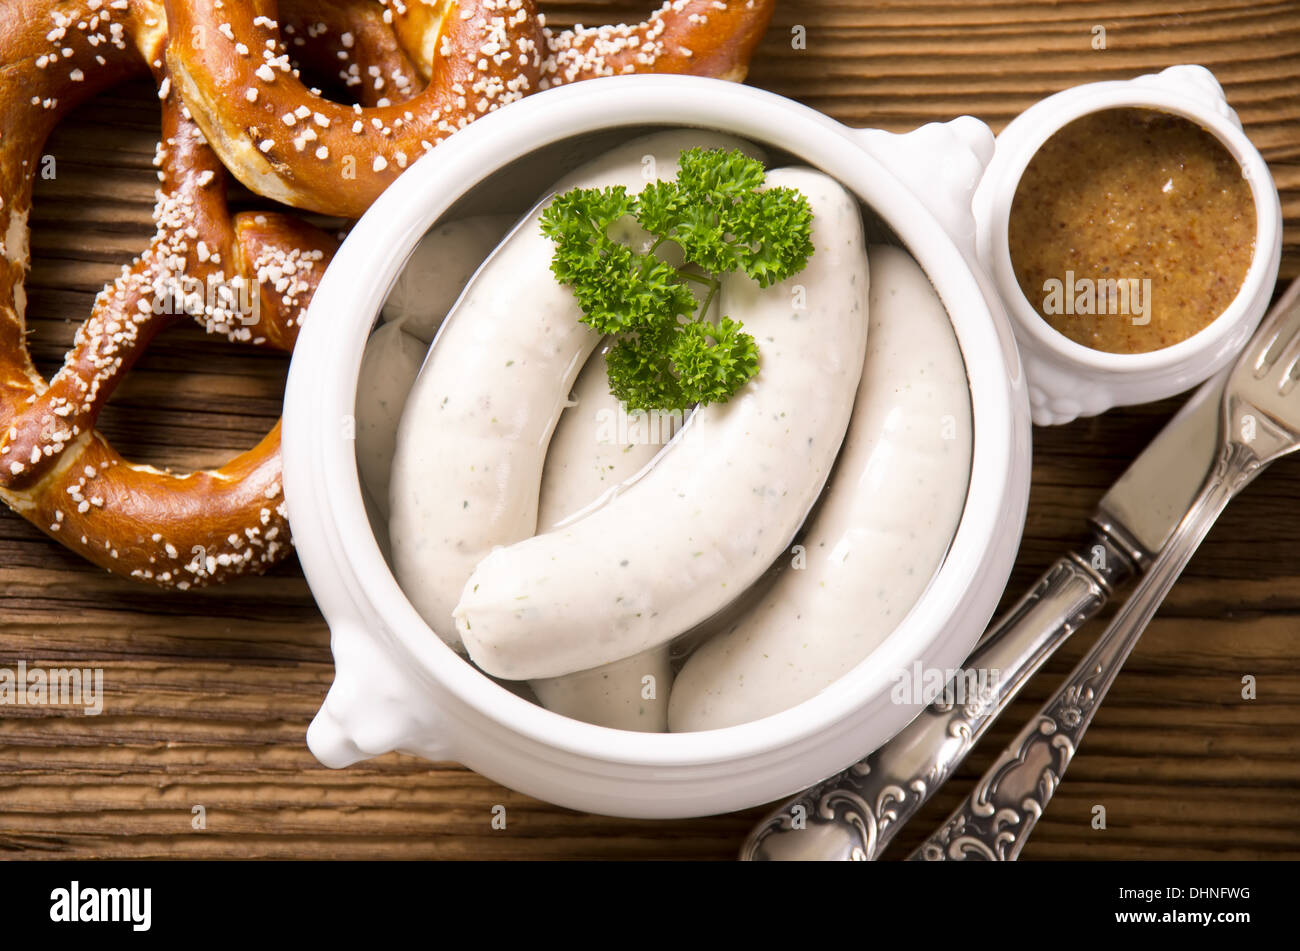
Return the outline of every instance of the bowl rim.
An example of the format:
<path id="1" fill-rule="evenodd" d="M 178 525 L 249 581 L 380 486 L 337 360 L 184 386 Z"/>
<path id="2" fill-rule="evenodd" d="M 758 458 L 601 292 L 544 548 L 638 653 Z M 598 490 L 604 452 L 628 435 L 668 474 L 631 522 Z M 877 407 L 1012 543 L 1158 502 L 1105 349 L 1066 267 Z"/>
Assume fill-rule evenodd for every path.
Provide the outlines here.
<path id="1" fill-rule="evenodd" d="M 1244 321 L 1252 320 L 1255 301 L 1272 275 L 1271 255 L 1281 233 L 1280 205 L 1266 162 L 1234 118 L 1208 102 L 1144 82 L 1139 79 L 1110 81 L 1075 86 L 1041 100 L 1015 120 L 1023 131 L 1009 152 L 1001 135 L 990 178 L 996 192 L 991 198 L 990 266 L 1009 317 L 1036 345 L 1067 365 L 1131 377 L 1154 376 L 1181 365 L 1213 358 Z M 1146 109 L 1186 118 L 1214 136 L 1238 163 L 1250 187 L 1256 220 L 1255 239 L 1251 262 L 1236 295 L 1222 312 L 1196 333 L 1169 346 L 1139 353 L 1111 353 L 1076 342 L 1051 326 L 1029 303 L 1016 278 L 1009 248 L 1009 218 L 1014 197 L 1027 166 L 1045 142 L 1071 122 L 1094 113 L 1124 108 Z"/>
<path id="2" fill-rule="evenodd" d="M 631 76 L 593 80 L 540 93 L 483 117 L 413 164 L 356 224 L 314 296 L 286 386 L 286 487 L 291 523 L 304 537 L 303 568 L 310 584 L 331 562 L 342 586 L 317 594 L 328 623 L 358 623 L 369 636 L 384 638 L 412 662 L 407 668 L 426 685 L 444 690 L 509 732 L 554 749 L 605 762 L 670 767 L 728 762 L 818 740 L 819 735 L 886 693 L 896 671 L 932 656 L 965 625 L 961 645 L 947 644 L 943 656 L 964 658 L 989 619 L 958 616 L 1000 534 L 1020 528 L 998 523 L 1006 511 L 1023 513 L 1028 484 L 1013 477 L 1016 453 L 1028 453 L 1016 419 L 1029 416 L 1018 365 L 997 331 L 997 302 L 987 299 L 967 257 L 923 204 L 853 137 L 854 131 L 799 103 L 750 87 L 697 77 Z M 838 179 L 889 224 L 929 277 L 949 314 L 967 368 L 974 439 L 966 500 L 946 554 L 913 609 L 869 657 L 814 697 L 777 714 L 723 729 L 675 734 L 632 733 L 576 721 L 533 704 L 491 681 L 433 634 L 402 593 L 368 525 L 352 443 L 337 437 L 337 419 L 353 411 L 362 350 L 389 289 L 417 241 L 458 200 L 495 171 L 531 152 L 573 136 L 630 126 L 709 129 L 781 148 Z M 922 705 L 890 704 L 896 713 L 875 718 L 861 749 L 886 740 L 913 718 Z M 459 182 L 455 195 L 438 190 Z"/>

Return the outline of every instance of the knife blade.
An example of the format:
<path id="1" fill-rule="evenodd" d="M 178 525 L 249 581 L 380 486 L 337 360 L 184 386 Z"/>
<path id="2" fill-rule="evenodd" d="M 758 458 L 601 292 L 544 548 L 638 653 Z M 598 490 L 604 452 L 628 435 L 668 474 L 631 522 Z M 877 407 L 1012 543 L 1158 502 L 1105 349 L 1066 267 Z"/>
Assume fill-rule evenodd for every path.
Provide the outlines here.
<path id="1" fill-rule="evenodd" d="M 1230 366 L 1202 384 L 1100 500 L 1090 520 L 1090 538 L 1055 562 L 1011 609 L 990 627 L 965 663 L 964 672 L 998 672 L 981 680 L 987 686 L 983 694 L 965 699 L 955 681 L 898 734 L 863 760 L 770 811 L 755 827 L 739 851 L 741 860 L 873 860 L 955 769 L 1028 680 L 1069 636 L 1102 608 L 1116 588 L 1146 568 L 1166 543 L 1193 501 L 1212 464 L 1220 425 L 1219 404 Z M 1275 310 L 1296 306 L 1300 299 L 1300 281 L 1295 281 L 1275 304 Z"/>
<path id="2" fill-rule="evenodd" d="M 1220 402 L 1229 367 L 1201 386 L 1104 495 L 1090 521 L 1106 530 L 1126 535 L 1136 547 L 1139 562 L 1141 566 L 1162 549 L 1194 498 L 1213 461 L 1220 418 Z"/>

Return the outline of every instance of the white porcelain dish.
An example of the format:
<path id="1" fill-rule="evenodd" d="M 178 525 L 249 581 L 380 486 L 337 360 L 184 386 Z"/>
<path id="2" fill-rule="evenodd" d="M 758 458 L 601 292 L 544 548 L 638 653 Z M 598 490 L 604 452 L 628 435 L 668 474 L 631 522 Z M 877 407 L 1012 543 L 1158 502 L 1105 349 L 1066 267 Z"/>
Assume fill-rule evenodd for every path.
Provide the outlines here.
<path id="1" fill-rule="evenodd" d="M 1213 73 L 1201 66 L 1181 65 L 1130 80 L 1094 83 L 1074 87 L 1040 101 L 1009 123 L 998 137 L 995 154 L 974 198 L 980 261 L 995 280 L 1012 321 L 1028 377 L 1033 421 L 1040 425 L 1062 424 L 1115 407 L 1155 401 L 1186 390 L 1209 378 L 1238 354 L 1266 311 L 1276 283 L 1281 254 L 1282 215 L 1278 191 L 1264 160 L 1247 137 Z M 1008 242 L 1008 215 L 1022 175 L 1036 151 L 1063 126 L 1089 113 L 1123 107 L 1150 108 L 1189 118 L 1217 137 L 1241 165 L 1253 193 L 1257 223 L 1254 257 L 1237 296 L 1223 313 L 1194 336 L 1161 350 L 1135 354 L 1108 353 L 1081 345 L 1053 329 L 1024 297 L 1014 274 Z"/>
<path id="2" fill-rule="evenodd" d="M 307 735 L 311 751 L 325 764 L 338 767 L 396 749 L 434 760 L 456 760 L 516 790 L 571 808 L 626 817 L 685 817 L 737 810 L 790 794 L 842 769 L 896 733 L 920 708 L 890 702 L 895 673 L 919 660 L 926 667 L 957 667 L 983 631 L 1002 594 L 1019 543 L 1029 491 L 1030 431 L 1027 395 L 1012 332 L 996 292 L 976 263 L 970 200 L 992 150 L 992 135 L 969 116 L 902 135 L 849 129 L 799 104 L 753 88 L 697 78 L 649 76 L 591 81 L 542 93 L 483 118 L 413 165 L 358 222 L 321 281 L 296 349 L 286 391 L 283 446 L 286 495 L 300 561 L 332 634 L 337 677 Z M 947 308 L 968 370 L 975 442 L 967 502 L 946 558 L 918 605 L 872 656 L 819 695 L 780 714 L 727 729 L 681 734 L 642 734 L 605 729 L 560 716 L 515 695 L 477 671 L 429 630 L 402 593 L 385 561 L 362 504 L 350 426 L 362 349 L 385 297 L 418 240 L 440 217 L 525 208 L 562 172 L 610 145 L 656 127 L 705 127 L 747 138 L 789 159 L 818 167 L 850 188 L 922 265 Z"/>

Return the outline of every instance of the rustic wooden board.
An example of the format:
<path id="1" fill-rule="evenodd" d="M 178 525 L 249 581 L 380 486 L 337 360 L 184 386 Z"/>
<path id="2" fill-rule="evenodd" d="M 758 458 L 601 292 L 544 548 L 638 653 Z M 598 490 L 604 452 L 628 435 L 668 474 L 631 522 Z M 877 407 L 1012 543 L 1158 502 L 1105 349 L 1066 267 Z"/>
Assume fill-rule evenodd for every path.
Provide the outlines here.
<path id="1" fill-rule="evenodd" d="M 729 858 L 760 811 L 681 822 L 635 822 L 583 815 L 530 800 L 457 766 L 392 755 L 342 771 L 324 770 L 307 753 L 302 735 L 332 679 L 328 634 L 295 563 L 217 591 L 176 596 L 117 580 L 81 562 L 5 510 L 0 513 L 0 665 L 102 665 L 107 689 L 104 715 L 92 719 L 53 708 L 0 707 L 0 854 L 27 857 Z M 1291 540 L 1300 536 L 1300 462 L 1283 461 L 1225 513 L 1134 654 L 1025 854 L 1038 859 L 1300 857 L 1300 558 Z M 1300 1 L 1219 0 L 1047 3 L 923 3 L 804 0 L 782 3 L 751 77 L 755 84 L 797 98 L 846 122 L 898 130 L 968 112 L 1000 126 L 1041 96 L 1084 80 L 1122 78 L 1184 61 L 1211 65 L 1278 180 L 1287 220 L 1284 276 L 1300 276 Z M 56 366 L 96 292 L 147 241 L 157 103 L 147 86 L 131 86 L 99 99 L 59 129 L 46 151 L 57 160 L 57 177 L 38 189 L 30 299 L 34 351 L 47 371 Z M 118 393 L 101 427 L 128 456 L 164 465 L 205 467 L 253 444 L 277 417 L 284 359 L 206 341 L 196 328 L 168 332 Z M 1178 404 L 1167 401 L 1036 433 L 1034 484 L 1025 539 L 1008 595 L 1020 593 L 1082 530 L 1082 521 L 1100 495 Z M 1100 626 L 1094 623 L 1061 652 L 962 773 L 900 838 L 903 853 L 948 812 L 967 785 L 1082 654 Z M 648 3 L 590 1 L 547 4 L 552 24 L 640 18 Z M 1244 674 L 1258 677 L 1258 700 L 1240 698 Z M 1089 826 L 1094 804 L 1107 806 L 1108 829 Z M 507 830 L 491 829 L 491 808 L 507 806 Z M 207 829 L 190 827 L 194 805 L 206 807 Z M 1107 50 L 1091 49 L 1095 25 L 1106 27 Z M 796 26 L 806 28 L 806 50 L 791 47 Z"/>

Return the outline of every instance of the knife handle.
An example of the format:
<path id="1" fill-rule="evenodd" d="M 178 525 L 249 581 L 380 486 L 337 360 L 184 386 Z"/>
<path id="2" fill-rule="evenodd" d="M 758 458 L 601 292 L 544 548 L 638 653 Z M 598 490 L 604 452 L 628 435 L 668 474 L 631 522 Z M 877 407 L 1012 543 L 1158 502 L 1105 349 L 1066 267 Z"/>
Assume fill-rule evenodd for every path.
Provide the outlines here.
<path id="1" fill-rule="evenodd" d="M 943 692 L 896 736 L 858 763 L 779 806 L 762 819 L 741 847 L 741 860 L 873 860 L 963 760 L 991 724 L 1057 647 L 1105 604 L 1112 590 L 1133 574 L 1146 556 L 1121 533 L 1098 519 L 1088 542 L 1055 562 L 1028 593 L 991 627 Z M 967 696 L 965 674 L 973 673 L 981 694 Z"/>
<path id="2" fill-rule="evenodd" d="M 1218 461 L 1189 511 L 1110 624 L 1064 682 L 1014 738 L 945 822 L 908 857 L 912 861 L 1016 861 L 1062 780 L 1088 728 L 1132 650 L 1225 506 L 1272 461 L 1246 443 L 1233 440 L 1223 447 Z"/>

